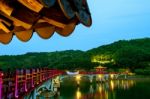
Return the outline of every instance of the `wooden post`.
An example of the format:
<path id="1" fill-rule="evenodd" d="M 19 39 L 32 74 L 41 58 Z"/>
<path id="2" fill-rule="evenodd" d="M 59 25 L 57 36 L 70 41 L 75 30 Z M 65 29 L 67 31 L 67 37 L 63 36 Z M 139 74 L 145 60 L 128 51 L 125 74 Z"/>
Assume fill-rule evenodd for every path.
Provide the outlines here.
<path id="1" fill-rule="evenodd" d="M 39 84 L 39 80 L 38 82 L 39 78 L 39 69 L 36 69 L 36 85 Z"/>
<path id="2" fill-rule="evenodd" d="M 42 73 L 43 75 L 42 79 L 44 82 L 45 78 L 45 71 L 43 67 L 42 69 Z"/>
<path id="3" fill-rule="evenodd" d="M 24 79 L 24 91 L 27 92 L 27 73 L 25 72 L 27 72 L 25 68 L 24 70 L 24 75 L 23 73 Z"/>
<path id="4" fill-rule="evenodd" d="M 2 93 L 3 81 L 3 77 L 2 79 L 3 75 L 3 74 L 0 70 L 0 99 L 2 99 Z"/>
<path id="5" fill-rule="evenodd" d="M 35 73 L 34 69 L 30 69 L 31 73 L 31 86 L 34 87 L 34 71 Z"/>
<path id="6" fill-rule="evenodd" d="M 18 98 L 19 97 L 18 92 L 18 70 L 16 70 L 15 73 L 15 98 Z"/>
<path id="7" fill-rule="evenodd" d="M 46 70 L 45 67 L 43 73 L 44 71 L 44 78 L 42 79 L 46 80 Z"/>
<path id="8" fill-rule="evenodd" d="M 42 70 L 43 69 L 39 68 L 39 79 L 41 83 L 42 81 Z"/>

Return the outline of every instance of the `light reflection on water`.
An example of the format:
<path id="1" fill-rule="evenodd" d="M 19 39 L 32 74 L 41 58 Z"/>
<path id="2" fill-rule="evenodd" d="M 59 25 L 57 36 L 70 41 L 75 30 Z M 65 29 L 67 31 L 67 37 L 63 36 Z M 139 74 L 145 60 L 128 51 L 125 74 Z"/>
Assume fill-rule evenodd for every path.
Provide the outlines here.
<path id="1" fill-rule="evenodd" d="M 61 81 L 61 87 L 59 91 L 57 92 L 57 96 L 53 97 L 43 98 L 47 96 L 46 95 L 42 95 L 42 97 L 38 99 L 149 99 L 150 95 L 149 93 L 150 91 L 150 78 L 145 79 L 145 78 L 140 79 L 128 80 L 113 80 L 107 81 L 103 83 L 96 83 L 96 82 L 94 79 L 92 83 L 90 83 L 90 80 L 83 78 L 78 82 L 77 81 L 75 78 L 67 78 L 69 79 L 64 79 L 62 83 Z"/>
<path id="2" fill-rule="evenodd" d="M 75 83 L 75 79 L 73 84 L 73 82 L 70 82 L 71 84 L 69 85 L 69 82 L 66 81 L 64 81 L 63 85 L 62 83 L 62 87 L 60 91 L 60 95 L 57 96 L 56 99 L 116 99 L 116 94 L 115 90 L 119 89 L 126 90 L 127 90 L 135 85 L 135 81 L 133 80 L 112 80 L 102 83 L 90 83 L 90 81 L 80 82 L 80 84 L 79 86 L 77 82 Z M 76 84 L 77 83 L 77 84 L 77 85 L 74 84 Z"/>
<path id="3" fill-rule="evenodd" d="M 76 99 L 81 99 L 81 93 L 79 88 L 78 87 L 76 94 Z"/>

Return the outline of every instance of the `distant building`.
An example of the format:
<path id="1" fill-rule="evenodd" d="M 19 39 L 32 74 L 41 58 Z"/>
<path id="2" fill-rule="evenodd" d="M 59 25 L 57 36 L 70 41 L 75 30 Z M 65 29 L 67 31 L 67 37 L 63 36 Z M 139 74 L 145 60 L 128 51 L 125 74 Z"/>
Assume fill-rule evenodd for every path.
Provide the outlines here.
<path id="1" fill-rule="evenodd" d="M 95 67 L 96 72 L 106 73 L 106 71 L 107 67 L 100 66 L 96 66 L 98 67 Z"/>

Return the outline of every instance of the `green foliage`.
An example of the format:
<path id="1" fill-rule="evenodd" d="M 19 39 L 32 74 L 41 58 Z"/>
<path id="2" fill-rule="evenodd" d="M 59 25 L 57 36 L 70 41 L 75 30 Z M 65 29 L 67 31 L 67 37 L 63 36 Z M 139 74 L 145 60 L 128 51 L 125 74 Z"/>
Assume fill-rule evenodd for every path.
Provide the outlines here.
<path id="1" fill-rule="evenodd" d="M 150 75 L 150 69 L 136 69 L 135 72 L 136 74 L 143 75 Z"/>
<path id="2" fill-rule="evenodd" d="M 17 68 L 40 68 L 44 67 L 60 69 L 68 69 L 72 70 L 79 69 L 87 69 L 87 70 L 91 69 L 96 66 L 101 65 L 105 66 L 109 68 L 109 70 L 114 70 L 122 68 L 127 69 L 137 72 L 135 73 L 139 73 L 144 74 L 141 72 L 148 74 L 148 73 L 150 69 L 146 69 L 150 64 L 150 38 L 143 38 L 145 39 L 128 40 L 130 41 L 125 40 L 121 40 L 108 45 L 104 45 L 97 48 L 92 49 L 85 52 L 83 51 L 77 50 L 57 51 L 56 52 L 28 53 L 23 55 L 9 56 L 0 56 L 0 68 L 5 71 L 9 68 L 13 70 Z"/>
<path id="3" fill-rule="evenodd" d="M 142 68 L 147 68 L 145 67 L 149 66 L 150 60 L 150 38 L 145 38 L 143 39 L 139 39 L 127 41 L 123 40 L 113 43 L 109 45 L 105 45 L 88 51 L 87 53 L 89 53 L 92 57 L 97 56 L 106 55 L 108 57 L 109 54 L 109 58 L 104 61 L 110 61 L 110 63 L 108 63 L 102 64 L 110 68 L 128 68 L 132 70 L 133 72 L 135 69 Z M 100 61 L 99 58 L 98 61 Z M 112 60 L 114 61 L 111 61 Z"/>
<path id="4" fill-rule="evenodd" d="M 88 56 L 85 52 L 77 50 L 70 50 L 66 51 L 55 52 L 43 53 L 28 53 L 23 55 L 11 56 L 0 56 L 0 68 L 4 71 L 6 71 L 9 67 L 11 70 L 15 70 L 17 68 L 40 68 L 45 67 L 59 69 L 68 69 L 72 70 L 77 69 L 91 69 L 95 66 L 98 64 L 96 64 L 91 62 L 90 57 L 86 57 Z"/>

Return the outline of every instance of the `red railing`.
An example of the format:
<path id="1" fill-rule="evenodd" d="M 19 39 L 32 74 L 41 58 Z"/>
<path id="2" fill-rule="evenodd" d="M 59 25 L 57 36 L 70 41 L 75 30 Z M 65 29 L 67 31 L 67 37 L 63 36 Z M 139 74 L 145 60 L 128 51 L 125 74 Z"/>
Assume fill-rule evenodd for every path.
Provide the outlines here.
<path id="1" fill-rule="evenodd" d="M 59 75 L 65 74 L 65 72 L 63 71 L 58 70 L 54 69 L 40 68 L 42 69 L 25 69 L 17 70 L 14 72 L 10 72 L 4 73 L 0 71 L 0 99 L 19 99 L 21 98 L 32 91 L 33 90 L 38 86 L 40 86 L 43 82 L 47 81 L 47 80 Z M 80 71 L 79 74 L 107 74 L 107 72 L 105 71 L 96 71 L 90 72 L 84 71 Z"/>
<path id="2" fill-rule="evenodd" d="M 19 99 L 25 95 L 29 93 L 33 90 L 38 86 L 42 85 L 41 84 L 49 79 L 53 78 L 54 77 L 62 74 L 63 73 L 62 71 L 53 69 L 53 70 L 45 68 L 41 68 L 43 69 L 25 69 L 17 70 L 14 72 L 10 72 L 4 73 L 0 71 L 0 99 Z"/>
<path id="3" fill-rule="evenodd" d="M 78 73 L 81 74 L 90 74 L 88 75 L 97 74 L 108 74 L 108 72 L 104 71 L 92 71 L 94 72 L 90 71 L 92 72 L 82 71 Z"/>

